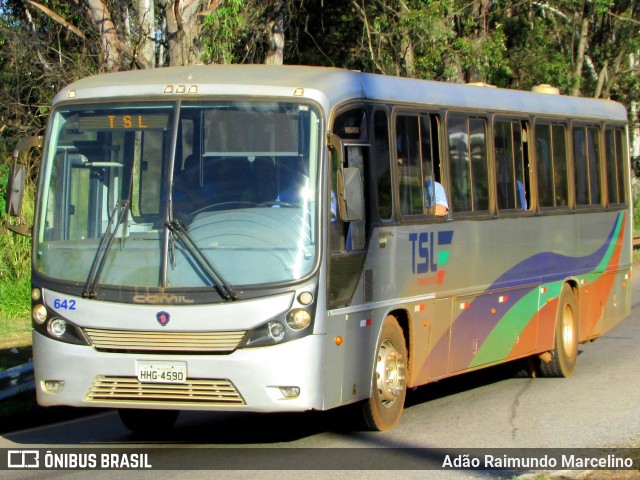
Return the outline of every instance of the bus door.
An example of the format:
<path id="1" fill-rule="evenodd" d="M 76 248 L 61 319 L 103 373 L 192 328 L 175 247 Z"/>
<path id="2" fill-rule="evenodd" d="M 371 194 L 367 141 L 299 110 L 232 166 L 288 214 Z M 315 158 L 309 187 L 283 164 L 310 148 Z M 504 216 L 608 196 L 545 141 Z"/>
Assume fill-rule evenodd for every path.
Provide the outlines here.
<path id="1" fill-rule="evenodd" d="M 344 218 L 351 213 L 341 211 L 346 205 L 341 196 L 349 185 L 339 185 L 340 182 L 359 181 L 365 191 L 365 168 L 368 163 L 369 153 L 366 124 L 366 115 L 364 109 L 358 108 L 337 116 L 334 126 L 340 145 L 333 145 L 334 153 L 331 164 L 330 218 L 329 224 L 330 246 L 330 271 L 329 304 L 330 308 L 363 303 L 363 299 L 356 290 L 361 276 L 366 254 L 367 240 L 367 220 L 366 201 L 358 218 Z M 339 153 L 334 151 L 340 149 Z"/>
<path id="2" fill-rule="evenodd" d="M 355 216 L 349 199 L 340 198 L 348 191 L 353 191 L 351 182 L 360 183 L 360 196 L 364 199 L 366 172 L 368 167 L 369 151 L 366 123 L 366 111 L 362 108 L 356 108 L 338 116 L 334 123 L 335 143 L 332 147 L 329 232 L 330 244 L 328 305 L 332 310 L 330 332 L 343 337 L 349 348 L 337 348 L 329 354 L 329 371 L 342 372 L 340 402 L 345 402 L 368 397 L 370 390 L 370 377 L 362 374 L 364 367 L 371 363 L 370 346 L 373 340 L 370 313 L 362 307 L 366 300 L 365 275 L 363 270 L 368 244 L 367 212 L 366 202 L 362 202 L 360 213 Z M 336 388 L 340 383 L 339 379 L 334 379 Z"/>

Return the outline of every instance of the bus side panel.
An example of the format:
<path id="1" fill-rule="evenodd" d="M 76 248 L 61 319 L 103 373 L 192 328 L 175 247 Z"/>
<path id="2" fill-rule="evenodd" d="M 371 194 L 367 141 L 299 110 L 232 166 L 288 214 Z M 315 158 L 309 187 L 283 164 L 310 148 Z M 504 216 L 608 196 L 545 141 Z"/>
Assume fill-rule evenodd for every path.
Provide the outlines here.
<path id="1" fill-rule="evenodd" d="M 474 297 L 459 297 L 454 303 L 454 311 L 460 312 L 452 327 L 452 336 L 451 373 L 505 360 L 516 355 L 521 355 L 533 352 L 535 344 L 535 334 L 537 330 L 537 303 L 531 285 L 521 288 L 505 290 L 492 290 Z"/>
<path id="2" fill-rule="evenodd" d="M 371 325 L 375 333 L 386 312 L 396 309 L 406 311 L 410 320 L 410 352 L 409 385 L 416 386 L 451 375 L 553 349 L 558 300 L 563 284 L 568 280 L 582 290 L 587 284 L 595 294 L 587 290 L 580 292 L 581 308 L 590 310 L 582 316 L 586 322 L 582 335 L 589 329 L 592 336 L 610 328 L 627 314 L 629 309 L 628 294 L 622 285 L 624 275 L 619 279 L 603 274 L 624 268 L 625 246 L 624 224 L 627 212 L 600 212 L 602 213 L 507 219 L 499 221 L 455 221 L 451 223 L 386 227 L 374 230 L 364 270 L 373 273 L 366 289 L 359 287 L 353 303 L 347 310 L 364 312 L 368 307 L 377 309 Z M 352 342 L 364 317 L 344 318 L 345 332 L 352 332 L 345 338 L 350 346 L 344 360 L 348 372 L 356 363 L 361 365 L 349 374 L 355 378 L 359 369 L 366 378 L 370 376 L 372 365 L 366 363 L 367 355 L 374 356 L 375 339 L 371 336 L 368 350 L 365 342 Z M 359 382 L 344 378 L 342 402 L 347 401 L 354 386 L 359 390 Z"/>
<path id="3" fill-rule="evenodd" d="M 620 227 L 620 231 L 611 252 L 610 258 L 606 265 L 604 273 L 597 275 L 593 275 L 593 280 L 587 278 L 581 282 L 583 286 L 580 292 L 580 340 L 584 341 L 597 338 L 612 328 L 630 313 L 631 294 L 629 285 L 630 271 L 626 266 L 630 263 L 629 249 L 623 247 L 630 245 L 629 215 L 625 215 Z"/>
<path id="4" fill-rule="evenodd" d="M 418 386 L 446 376 L 449 372 L 448 366 L 449 362 L 450 343 L 451 331 L 450 332 L 452 301 L 451 297 L 443 299 L 435 299 L 419 303 L 414 306 L 412 338 L 410 352 L 411 366 L 409 386 Z"/>
<path id="5" fill-rule="evenodd" d="M 369 397 L 371 388 L 371 372 L 374 358 L 372 350 L 376 340 L 380 324 L 373 321 L 372 315 L 367 315 L 367 311 L 344 315 L 345 332 L 344 341 L 341 347 L 345 352 L 345 361 L 343 367 L 343 374 L 341 402 L 343 404 L 352 402 Z M 377 329 L 373 325 L 377 323 Z"/>
<path id="6" fill-rule="evenodd" d="M 539 328 L 538 329 L 537 344 L 536 348 L 537 352 L 542 352 L 552 350 L 554 346 L 555 334 L 555 325 L 558 302 L 558 297 L 550 298 L 545 298 L 544 294 L 540 294 L 540 309 L 538 315 L 539 323 L 538 321 Z"/>
<path id="7" fill-rule="evenodd" d="M 603 314 L 590 333 L 590 338 L 594 338 L 607 332 L 630 314 L 631 308 L 631 284 L 630 271 L 621 271 L 611 275 L 613 284 L 609 295 L 605 304 Z"/>

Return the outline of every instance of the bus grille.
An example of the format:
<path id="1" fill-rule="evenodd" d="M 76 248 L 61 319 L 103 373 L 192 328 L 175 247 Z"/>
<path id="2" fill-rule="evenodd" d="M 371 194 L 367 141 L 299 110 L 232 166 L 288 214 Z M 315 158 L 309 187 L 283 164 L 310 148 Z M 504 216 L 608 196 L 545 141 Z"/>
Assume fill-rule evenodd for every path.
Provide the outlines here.
<path id="1" fill-rule="evenodd" d="M 228 353 L 236 349 L 246 332 L 242 331 L 198 332 L 168 332 L 113 330 L 108 330 L 85 328 L 84 330 L 94 347 L 98 350 L 129 352 L 164 352 L 199 353 Z"/>
<path id="2" fill-rule="evenodd" d="M 232 383 L 225 379 L 190 379 L 183 384 L 140 383 L 136 377 L 97 376 L 85 398 L 86 402 L 95 402 L 121 404 L 133 402 L 140 403 L 183 405 L 214 406 L 240 406 L 245 405 L 245 401 Z"/>

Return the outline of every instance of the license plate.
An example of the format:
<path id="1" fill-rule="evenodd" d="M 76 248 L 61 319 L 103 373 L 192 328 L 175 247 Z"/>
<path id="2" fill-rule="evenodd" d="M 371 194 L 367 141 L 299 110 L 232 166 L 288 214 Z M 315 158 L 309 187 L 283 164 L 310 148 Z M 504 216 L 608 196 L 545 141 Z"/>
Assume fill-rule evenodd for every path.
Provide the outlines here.
<path id="1" fill-rule="evenodd" d="M 169 383 L 178 384 L 185 383 L 187 379 L 187 367 L 186 363 L 180 362 L 147 362 L 137 361 L 137 374 L 138 380 L 142 383 Z"/>

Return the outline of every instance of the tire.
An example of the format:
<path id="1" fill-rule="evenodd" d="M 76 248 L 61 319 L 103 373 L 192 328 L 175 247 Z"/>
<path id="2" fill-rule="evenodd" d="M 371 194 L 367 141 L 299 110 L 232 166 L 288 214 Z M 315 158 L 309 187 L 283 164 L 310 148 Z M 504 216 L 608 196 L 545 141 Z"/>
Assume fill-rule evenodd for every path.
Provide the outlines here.
<path id="1" fill-rule="evenodd" d="M 376 348 L 372 381 L 371 398 L 362 403 L 362 410 L 366 429 L 373 431 L 384 431 L 392 429 L 399 421 L 403 412 L 407 388 L 406 374 L 407 364 L 407 349 L 403 332 L 395 317 L 390 315 L 384 320 L 379 341 Z"/>
<path id="2" fill-rule="evenodd" d="M 119 409 L 118 412 L 121 420 L 125 427 L 134 433 L 143 434 L 152 434 L 165 433 L 173 427 L 179 415 L 179 411 L 169 410 L 155 410 L 133 409 Z"/>
<path id="3" fill-rule="evenodd" d="M 578 354 L 578 317 L 579 313 L 577 301 L 572 289 L 568 284 L 564 284 L 561 291 L 556 318 L 554 348 L 550 353 L 550 361 L 540 361 L 540 374 L 544 377 L 568 377 L 573 374 Z"/>

